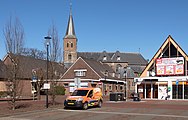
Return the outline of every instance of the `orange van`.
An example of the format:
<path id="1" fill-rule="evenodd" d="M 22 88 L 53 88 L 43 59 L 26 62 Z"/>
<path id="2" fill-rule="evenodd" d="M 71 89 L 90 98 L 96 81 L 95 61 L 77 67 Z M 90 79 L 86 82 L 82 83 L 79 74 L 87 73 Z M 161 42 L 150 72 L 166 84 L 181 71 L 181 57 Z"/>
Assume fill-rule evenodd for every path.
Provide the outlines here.
<path id="1" fill-rule="evenodd" d="M 99 88 L 78 88 L 69 96 L 68 96 L 64 102 L 64 104 L 65 108 L 74 107 L 81 108 L 85 110 L 89 108 L 88 107 L 92 106 L 96 106 L 101 107 L 102 105 L 103 100 L 102 95 L 101 89 Z"/>

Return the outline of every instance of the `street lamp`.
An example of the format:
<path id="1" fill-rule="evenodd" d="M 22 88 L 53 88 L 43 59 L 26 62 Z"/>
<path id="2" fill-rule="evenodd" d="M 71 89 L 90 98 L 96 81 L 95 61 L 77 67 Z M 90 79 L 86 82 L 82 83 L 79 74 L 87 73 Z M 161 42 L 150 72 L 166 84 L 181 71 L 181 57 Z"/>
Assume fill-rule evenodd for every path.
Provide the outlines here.
<path id="1" fill-rule="evenodd" d="M 128 83 L 126 77 L 127 79 L 127 74 L 125 69 L 124 74 L 125 79 L 124 86 L 124 92 L 126 100 L 126 102 L 128 98 L 128 94 L 127 91 L 128 93 L 127 88 L 128 88 L 127 83 Z"/>
<path id="2" fill-rule="evenodd" d="M 47 66 L 46 79 L 46 83 L 48 86 L 48 65 L 49 57 L 48 59 L 49 55 L 49 47 L 48 49 L 49 46 L 51 37 L 48 36 L 43 38 L 46 40 L 47 52 Z M 48 88 L 46 88 L 46 108 L 48 108 Z"/>

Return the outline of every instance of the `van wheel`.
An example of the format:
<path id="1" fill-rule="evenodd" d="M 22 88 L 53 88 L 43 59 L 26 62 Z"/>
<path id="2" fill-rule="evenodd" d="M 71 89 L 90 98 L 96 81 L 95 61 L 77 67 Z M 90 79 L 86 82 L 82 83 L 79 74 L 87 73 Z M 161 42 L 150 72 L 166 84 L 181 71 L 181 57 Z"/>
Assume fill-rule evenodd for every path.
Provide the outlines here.
<path id="1" fill-rule="evenodd" d="M 88 108 L 88 103 L 85 102 L 83 105 L 83 110 L 87 110 Z"/>
<path id="2" fill-rule="evenodd" d="M 102 101 L 100 99 L 98 102 L 98 107 L 101 108 L 102 106 Z"/>

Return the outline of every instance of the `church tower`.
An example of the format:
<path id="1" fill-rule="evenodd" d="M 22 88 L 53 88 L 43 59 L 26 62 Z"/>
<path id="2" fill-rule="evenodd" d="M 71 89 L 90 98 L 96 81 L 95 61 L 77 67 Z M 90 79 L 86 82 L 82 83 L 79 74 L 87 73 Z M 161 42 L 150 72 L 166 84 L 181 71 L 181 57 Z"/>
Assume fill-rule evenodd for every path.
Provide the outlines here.
<path id="1" fill-rule="evenodd" d="M 68 24 L 65 36 L 63 42 L 64 46 L 63 44 L 63 59 L 65 67 L 68 67 L 76 61 L 77 57 L 77 39 L 75 33 L 73 20 L 72 13 L 72 6 L 70 6 L 70 13 L 69 17 Z"/>

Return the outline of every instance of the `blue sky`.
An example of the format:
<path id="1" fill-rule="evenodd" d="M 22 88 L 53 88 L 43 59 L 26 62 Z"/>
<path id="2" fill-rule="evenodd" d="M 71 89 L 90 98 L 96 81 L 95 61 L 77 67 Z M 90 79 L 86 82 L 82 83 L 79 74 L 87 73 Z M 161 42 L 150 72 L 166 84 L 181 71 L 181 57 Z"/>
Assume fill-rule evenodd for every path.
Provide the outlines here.
<path id="1" fill-rule="evenodd" d="M 113 52 L 117 51 L 124 52 L 139 52 L 143 55 L 145 59 L 151 59 L 168 36 L 171 35 L 174 39 L 183 49 L 188 54 L 188 6 L 188 0 L 72 0 L 72 9 L 75 28 L 76 35 L 78 39 L 78 51 L 83 52 L 103 52 L 101 51 Z M 3 33 L 3 28 L 11 16 L 17 16 L 23 25 L 25 32 L 25 47 L 32 48 L 36 48 L 40 50 L 44 50 L 44 39 L 50 26 L 54 23 L 57 27 L 61 43 L 61 47 L 64 45 L 62 40 L 65 34 L 70 10 L 70 0 L 0 0 L 0 60 L 6 55 L 5 40 Z"/>

